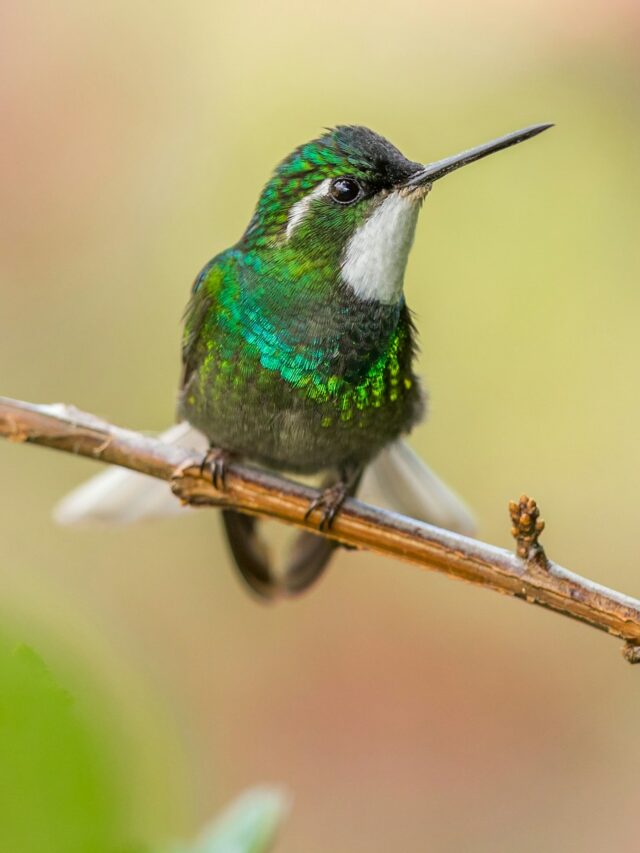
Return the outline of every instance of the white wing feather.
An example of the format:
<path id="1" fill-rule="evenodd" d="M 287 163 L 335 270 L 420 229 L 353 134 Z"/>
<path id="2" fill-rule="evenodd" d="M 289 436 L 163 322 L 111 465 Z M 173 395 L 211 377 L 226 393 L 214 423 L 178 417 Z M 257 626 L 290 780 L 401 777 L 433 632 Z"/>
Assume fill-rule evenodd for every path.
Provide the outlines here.
<path id="1" fill-rule="evenodd" d="M 475 522 L 471 513 L 460 498 L 436 475 L 405 441 L 401 440 L 390 445 L 380 453 L 366 471 L 360 491 L 362 498 L 427 523 L 466 535 L 473 535 L 475 531 Z"/>
<path id="2" fill-rule="evenodd" d="M 190 508 L 181 505 L 164 481 L 122 468 L 113 467 L 93 477 L 65 496 L 54 508 L 53 516 L 56 522 L 63 525 L 73 525 L 103 523 L 108 524 L 127 524 L 145 519 L 181 515 Z M 201 454 L 209 447 L 205 436 L 183 421 L 158 436 L 163 442 L 189 448 Z"/>

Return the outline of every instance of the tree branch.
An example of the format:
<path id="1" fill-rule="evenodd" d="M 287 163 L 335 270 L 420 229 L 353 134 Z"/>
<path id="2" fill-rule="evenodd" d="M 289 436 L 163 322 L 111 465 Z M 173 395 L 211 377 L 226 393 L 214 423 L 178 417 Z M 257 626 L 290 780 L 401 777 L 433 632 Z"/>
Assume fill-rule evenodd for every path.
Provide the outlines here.
<path id="1" fill-rule="evenodd" d="M 623 654 L 629 662 L 640 663 L 640 601 L 593 583 L 549 561 L 537 540 L 544 526 L 534 501 L 525 496 L 510 505 L 512 532 L 518 543 L 518 555 L 348 498 L 326 535 L 347 545 L 390 556 L 525 600 L 589 624 L 626 640 Z M 0 434 L 11 441 L 34 443 L 125 467 L 168 481 L 179 500 L 194 505 L 227 506 L 316 531 L 313 518 L 305 520 L 306 507 L 317 494 L 315 490 L 246 466 L 231 464 L 226 472 L 226 492 L 217 491 L 207 477 L 200 474 L 199 463 L 187 450 L 119 428 L 67 405 L 36 405 L 0 397 Z"/>

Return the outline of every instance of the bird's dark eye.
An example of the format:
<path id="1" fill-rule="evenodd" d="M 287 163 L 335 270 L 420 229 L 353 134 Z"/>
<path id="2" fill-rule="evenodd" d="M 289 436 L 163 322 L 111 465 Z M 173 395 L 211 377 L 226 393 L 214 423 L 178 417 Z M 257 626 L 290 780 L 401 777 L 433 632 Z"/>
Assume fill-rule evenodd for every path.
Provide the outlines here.
<path id="1" fill-rule="evenodd" d="M 356 179 L 348 177 L 342 177 L 334 180 L 331 185 L 329 193 L 333 200 L 341 204 L 349 204 L 357 200 L 361 195 L 361 187 Z"/>

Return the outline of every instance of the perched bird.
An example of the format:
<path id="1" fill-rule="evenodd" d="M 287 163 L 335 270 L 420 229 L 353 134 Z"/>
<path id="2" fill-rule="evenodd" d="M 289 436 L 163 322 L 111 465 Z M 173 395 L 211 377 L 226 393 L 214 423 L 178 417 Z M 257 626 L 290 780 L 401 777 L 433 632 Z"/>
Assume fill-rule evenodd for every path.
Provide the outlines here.
<path id="1" fill-rule="evenodd" d="M 420 207 L 435 181 L 464 165 L 534 136 L 552 125 L 540 123 L 449 158 L 424 165 L 405 158 L 388 140 L 361 126 L 340 126 L 295 149 L 277 168 L 263 190 L 250 223 L 238 243 L 214 257 L 197 276 L 186 312 L 182 351 L 183 371 L 178 407 L 179 424 L 164 439 L 207 451 L 207 463 L 218 486 L 224 487 L 224 465 L 231 459 L 240 459 L 294 475 L 321 475 L 323 492 L 310 508 L 321 527 L 330 525 L 346 496 L 355 493 L 367 468 L 382 481 L 382 491 L 400 507 L 428 521 L 469 533 L 473 525 L 467 509 L 401 440 L 423 417 L 426 402 L 414 369 L 416 331 L 403 294 L 403 280 Z M 256 519 L 231 510 L 223 510 L 224 524 L 235 562 L 250 587 L 262 597 L 299 593 L 315 580 L 325 567 L 337 544 L 307 531 L 299 534 L 283 572 L 275 571 L 259 538 Z M 128 520 L 173 510 L 177 502 L 162 483 L 128 472 L 113 469 L 80 487 L 58 506 L 57 519 L 67 523 L 91 519 Z"/>

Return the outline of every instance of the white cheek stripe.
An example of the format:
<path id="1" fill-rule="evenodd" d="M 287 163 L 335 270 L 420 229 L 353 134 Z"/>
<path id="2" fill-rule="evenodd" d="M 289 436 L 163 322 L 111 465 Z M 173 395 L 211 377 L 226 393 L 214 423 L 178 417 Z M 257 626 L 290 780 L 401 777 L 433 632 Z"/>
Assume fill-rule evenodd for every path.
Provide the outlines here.
<path id="1" fill-rule="evenodd" d="M 394 192 L 383 201 L 360 228 L 353 235 L 347 246 L 342 265 L 342 274 L 345 281 L 360 298 L 391 304 L 397 301 L 402 291 L 404 273 L 413 239 L 420 206 L 420 199 Z"/>
<path id="2" fill-rule="evenodd" d="M 331 179 L 324 179 L 316 188 L 293 205 L 289 212 L 285 237 L 287 241 L 290 240 L 296 228 L 304 219 L 308 212 L 313 199 L 327 195 Z"/>

